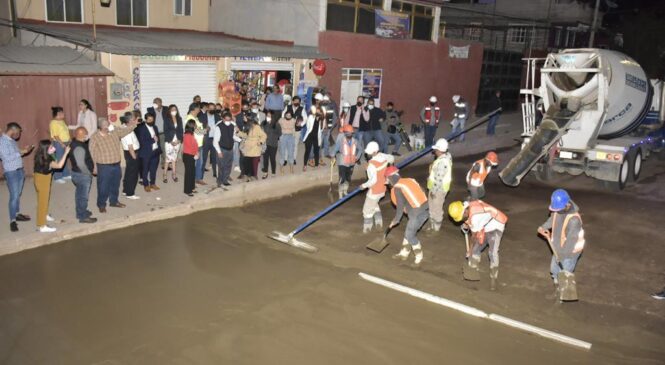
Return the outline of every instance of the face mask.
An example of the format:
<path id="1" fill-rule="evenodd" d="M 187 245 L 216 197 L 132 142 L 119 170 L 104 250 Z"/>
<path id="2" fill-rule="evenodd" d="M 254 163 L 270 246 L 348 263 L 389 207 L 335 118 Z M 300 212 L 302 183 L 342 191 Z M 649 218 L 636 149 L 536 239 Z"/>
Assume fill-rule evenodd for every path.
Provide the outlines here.
<path id="1" fill-rule="evenodd" d="M 259 112 L 260 111 L 256 108 L 252 108 L 254 109 L 251 109 L 252 113 L 256 113 L 255 114 Z"/>
<path id="2" fill-rule="evenodd" d="M 362 102 L 357 102 L 356 106 L 357 105 L 358 106 L 362 106 Z"/>
<path id="3" fill-rule="evenodd" d="M 348 112 L 350 108 L 344 107 L 343 110 L 344 112 Z"/>
<path id="4" fill-rule="evenodd" d="M 232 124 L 232 122 L 228 120 L 224 120 L 225 125 L 228 126 Z"/>
<path id="5" fill-rule="evenodd" d="M 430 105 L 433 106 L 436 104 L 432 102 L 431 103 L 430 101 Z"/>
<path id="6" fill-rule="evenodd" d="M 170 112 L 171 116 L 176 116 L 177 115 L 177 111 L 172 111 Z"/>
<path id="7" fill-rule="evenodd" d="M 294 103 L 293 106 L 294 108 L 298 108 L 300 104 L 298 103 Z"/>
<path id="8" fill-rule="evenodd" d="M 374 108 L 374 105 L 370 104 L 369 106 L 368 104 L 368 109 L 371 110 Z"/>
<path id="9" fill-rule="evenodd" d="M 157 104 L 153 104 L 153 107 L 156 111 L 159 107 L 159 105 Z"/>
<path id="10" fill-rule="evenodd" d="M 56 150 L 56 148 L 55 147 L 51 145 L 51 147 L 50 145 L 47 151 L 48 154 L 51 155 L 55 154 Z"/>
<path id="11" fill-rule="evenodd" d="M 351 134 L 345 134 L 345 137 L 350 140 L 351 138 L 352 140 L 353 135 Z"/>
<path id="12" fill-rule="evenodd" d="M 387 111 L 392 111 L 393 109 L 394 108 L 391 107 L 387 108 Z"/>
<path id="13" fill-rule="evenodd" d="M 109 124 L 108 129 L 109 132 L 112 132 L 113 131 L 115 127 L 111 124 Z"/>

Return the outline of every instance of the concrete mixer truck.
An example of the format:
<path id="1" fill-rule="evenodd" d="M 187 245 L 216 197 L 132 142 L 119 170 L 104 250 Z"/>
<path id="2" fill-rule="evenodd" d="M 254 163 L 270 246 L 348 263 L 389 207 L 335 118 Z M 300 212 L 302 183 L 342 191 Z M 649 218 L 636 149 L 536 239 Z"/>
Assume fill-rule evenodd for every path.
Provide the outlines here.
<path id="1" fill-rule="evenodd" d="M 524 100 L 522 104 L 523 125 L 524 129 L 522 149 L 499 174 L 502 181 L 509 186 L 516 186 L 529 171 L 535 172 L 537 179 L 549 180 L 554 172 L 576 175 L 584 174 L 599 180 L 603 186 L 613 189 L 623 189 L 629 182 L 637 179 L 642 169 L 642 162 L 651 154 L 662 149 L 665 144 L 664 127 L 665 95 L 662 81 L 648 79 L 643 69 L 630 57 L 615 51 L 599 49 L 570 49 L 550 54 L 544 59 L 527 59 L 526 88 L 521 90 Z M 543 114 L 542 122 L 536 125 L 536 105 L 542 106 Z M 537 69 L 540 75 L 540 85 L 536 86 Z"/>

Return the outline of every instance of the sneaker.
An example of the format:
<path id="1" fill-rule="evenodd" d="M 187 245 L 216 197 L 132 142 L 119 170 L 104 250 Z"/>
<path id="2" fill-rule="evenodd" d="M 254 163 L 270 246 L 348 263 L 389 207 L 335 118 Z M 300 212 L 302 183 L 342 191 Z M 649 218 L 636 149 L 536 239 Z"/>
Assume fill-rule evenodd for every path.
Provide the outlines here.
<path id="1" fill-rule="evenodd" d="M 126 196 L 127 199 L 134 200 L 139 200 L 140 198 L 140 197 L 136 195 L 132 195 L 130 196 Z"/>
<path id="2" fill-rule="evenodd" d="M 239 167 L 237 166 L 235 166 L 233 170 L 234 171 L 236 172 L 240 172 L 241 171 Z"/>
<path id="3" fill-rule="evenodd" d="M 55 183 L 60 184 L 66 184 L 66 180 L 63 178 L 59 179 L 54 180 Z"/>
<path id="4" fill-rule="evenodd" d="M 53 222 L 56 220 L 49 214 L 47 214 L 46 218 L 47 222 Z"/>
<path id="5" fill-rule="evenodd" d="M 657 300 L 665 300 L 665 290 L 664 288 L 661 292 L 655 293 L 651 295 L 651 297 Z"/>
<path id="6" fill-rule="evenodd" d="M 72 179 L 71 174 L 70 176 L 66 176 L 61 179 L 67 180 L 71 180 Z"/>
<path id="7" fill-rule="evenodd" d="M 16 221 L 12 221 L 10 224 L 10 231 L 13 232 L 18 232 L 18 226 Z"/>
<path id="8" fill-rule="evenodd" d="M 45 225 L 38 228 L 39 232 L 44 233 L 49 233 L 56 232 L 57 229 L 53 227 L 50 227 L 46 225 Z"/>

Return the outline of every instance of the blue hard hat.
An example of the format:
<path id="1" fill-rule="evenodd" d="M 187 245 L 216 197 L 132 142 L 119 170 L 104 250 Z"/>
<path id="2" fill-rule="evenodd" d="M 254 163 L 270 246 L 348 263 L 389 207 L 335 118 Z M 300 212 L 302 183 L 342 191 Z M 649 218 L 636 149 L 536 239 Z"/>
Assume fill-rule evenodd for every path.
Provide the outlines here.
<path id="1" fill-rule="evenodd" d="M 565 190 L 561 189 L 556 189 L 553 193 L 551 197 L 551 203 L 549 209 L 552 211 L 559 211 L 565 208 L 570 201 L 570 196 Z"/>

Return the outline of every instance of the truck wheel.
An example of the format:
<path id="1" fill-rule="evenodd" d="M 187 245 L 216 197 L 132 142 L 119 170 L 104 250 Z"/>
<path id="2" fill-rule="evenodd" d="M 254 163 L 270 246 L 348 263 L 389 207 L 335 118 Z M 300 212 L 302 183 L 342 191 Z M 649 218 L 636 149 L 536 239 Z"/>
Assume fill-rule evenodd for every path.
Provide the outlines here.
<path id="1" fill-rule="evenodd" d="M 625 158 L 620 167 L 620 170 L 617 178 L 613 181 L 601 180 L 597 180 L 599 185 L 602 189 L 616 192 L 624 189 L 628 181 L 631 174 L 631 165 L 628 158 Z"/>
<path id="2" fill-rule="evenodd" d="M 630 165 L 631 175 L 630 177 L 632 181 L 636 181 L 638 179 L 642 169 L 642 152 L 640 148 L 634 148 L 627 154 L 627 158 Z"/>

